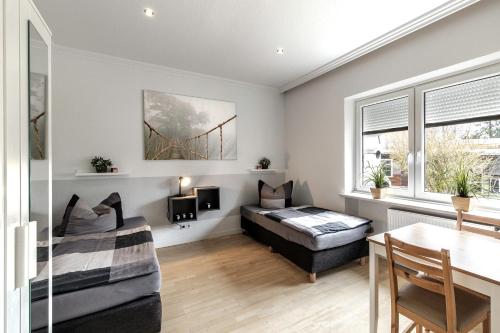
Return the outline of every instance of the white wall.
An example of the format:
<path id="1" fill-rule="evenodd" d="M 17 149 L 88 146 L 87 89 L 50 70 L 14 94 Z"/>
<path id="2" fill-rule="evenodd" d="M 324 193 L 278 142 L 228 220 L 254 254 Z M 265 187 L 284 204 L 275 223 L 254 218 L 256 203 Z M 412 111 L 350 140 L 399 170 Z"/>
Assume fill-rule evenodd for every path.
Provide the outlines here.
<path id="1" fill-rule="evenodd" d="M 155 239 L 159 245 L 165 246 L 239 231 L 239 208 L 241 204 L 255 202 L 258 198 L 256 189 L 258 176 L 249 174 L 247 169 L 253 167 L 259 158 L 266 156 L 271 159 L 273 167 L 282 169 L 285 165 L 284 99 L 277 89 L 202 75 L 56 46 L 53 50 L 53 105 L 52 109 L 54 193 L 53 197 L 54 225 L 58 224 L 72 193 L 78 193 L 92 204 L 96 204 L 112 191 L 119 191 L 122 196 L 125 216 L 144 215 L 153 226 Z M 143 109 L 142 92 L 144 88 L 192 96 L 236 102 L 237 122 L 237 161 L 144 161 L 143 156 Z M 175 192 L 177 176 L 194 176 L 193 185 L 220 185 L 223 199 L 221 212 L 202 214 L 201 220 L 181 231 L 166 220 L 166 197 Z M 117 179 L 88 180 L 76 179 L 73 175 L 76 170 L 90 170 L 90 160 L 95 154 L 111 158 L 116 166 L 122 170 L 131 172 L 130 177 Z M 278 183 L 284 180 L 284 173 L 266 176 L 271 183 Z"/>
<path id="2" fill-rule="evenodd" d="M 133 177 L 144 177 L 198 174 L 229 174 L 240 173 L 255 165 L 257 160 L 264 155 L 271 159 L 274 167 L 284 168 L 284 111 L 283 98 L 276 89 L 217 78 L 85 52 L 59 47 L 54 47 L 53 110 L 53 147 L 54 155 L 53 172 L 56 179 L 71 177 L 76 169 L 89 169 L 89 159 L 97 153 L 111 158 L 120 169 L 131 171 Z M 143 88 L 179 94 L 236 102 L 238 157 L 236 161 L 144 161 L 143 156 L 143 107 L 142 94 Z"/>
<path id="3" fill-rule="evenodd" d="M 359 204 L 355 201 L 346 203 L 338 194 L 344 192 L 344 98 L 371 89 L 500 50 L 500 39 L 498 35 L 500 28 L 500 0 L 484 0 L 406 37 L 354 61 L 286 93 L 285 97 L 287 152 L 287 177 L 300 182 L 302 188 L 294 193 L 298 200 L 306 200 L 316 205 L 339 210 L 348 209 L 366 217 L 385 222 L 385 208 L 375 204 Z"/>

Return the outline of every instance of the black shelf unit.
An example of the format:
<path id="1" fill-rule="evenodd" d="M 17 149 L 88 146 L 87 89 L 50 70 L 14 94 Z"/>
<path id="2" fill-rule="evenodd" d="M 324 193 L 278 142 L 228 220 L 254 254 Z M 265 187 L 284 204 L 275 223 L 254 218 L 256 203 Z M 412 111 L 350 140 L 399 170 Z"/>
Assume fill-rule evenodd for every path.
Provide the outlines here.
<path id="1" fill-rule="evenodd" d="M 193 195 L 187 196 L 169 196 L 167 205 L 167 216 L 168 220 L 172 223 L 180 223 L 193 221 L 197 221 L 198 209 L 198 200 L 197 196 Z"/>
<path id="2" fill-rule="evenodd" d="M 202 187 L 193 187 L 193 195 L 198 198 L 198 211 L 207 211 L 220 210 L 220 188 L 216 186 L 204 186 Z"/>

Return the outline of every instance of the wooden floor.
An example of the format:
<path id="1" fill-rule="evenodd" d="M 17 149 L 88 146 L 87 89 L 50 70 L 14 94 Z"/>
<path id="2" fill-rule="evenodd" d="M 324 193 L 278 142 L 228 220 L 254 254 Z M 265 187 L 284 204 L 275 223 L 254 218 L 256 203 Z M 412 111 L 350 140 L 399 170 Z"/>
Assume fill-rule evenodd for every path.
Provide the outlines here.
<path id="1" fill-rule="evenodd" d="M 352 263 L 341 268 L 318 274 L 318 281 L 313 284 L 309 283 L 307 274 L 276 253 L 269 252 L 268 248 L 243 235 L 232 236 L 161 249 L 157 250 L 163 277 L 161 293 L 163 306 L 162 332 L 336 332 L 361 333 L 368 332 L 369 301 L 368 265 L 361 266 L 357 263 Z M 390 332 L 390 302 L 387 279 L 383 280 L 380 290 L 381 302 L 379 332 Z M 405 326 L 409 322 L 402 318 L 401 323 Z"/>

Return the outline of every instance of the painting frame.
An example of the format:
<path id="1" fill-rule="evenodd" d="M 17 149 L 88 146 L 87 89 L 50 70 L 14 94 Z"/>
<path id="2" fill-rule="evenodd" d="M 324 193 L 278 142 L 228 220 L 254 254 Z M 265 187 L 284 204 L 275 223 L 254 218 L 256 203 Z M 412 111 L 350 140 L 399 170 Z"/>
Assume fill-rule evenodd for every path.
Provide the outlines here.
<path id="1" fill-rule="evenodd" d="M 47 128 L 48 90 L 48 75 L 35 72 L 30 72 L 30 83 L 29 106 L 29 119 L 30 123 L 29 128 L 30 134 L 30 156 L 31 160 L 46 160 L 46 156 L 47 150 L 46 146 L 47 142 Z"/>
<path id="2" fill-rule="evenodd" d="M 236 103 L 231 101 L 159 91 L 150 89 L 143 89 L 143 112 L 144 160 L 204 160 L 208 161 L 221 160 L 237 160 L 237 120 Z"/>

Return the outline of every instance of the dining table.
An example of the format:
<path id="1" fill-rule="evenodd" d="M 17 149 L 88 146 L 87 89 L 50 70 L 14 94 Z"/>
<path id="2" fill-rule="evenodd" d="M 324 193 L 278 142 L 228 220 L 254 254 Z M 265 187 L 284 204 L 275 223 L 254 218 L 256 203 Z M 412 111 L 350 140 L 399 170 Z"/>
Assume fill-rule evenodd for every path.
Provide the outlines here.
<path id="1" fill-rule="evenodd" d="M 414 245 L 435 250 L 448 249 L 450 254 L 453 282 L 458 285 L 490 297 L 491 317 L 491 332 L 500 333 L 500 240 L 490 237 L 466 231 L 462 231 L 424 223 L 417 223 L 389 231 L 392 237 Z M 384 232 L 367 238 L 369 242 L 369 274 L 370 296 L 370 322 L 369 327 L 370 333 L 376 333 L 378 328 L 379 304 L 380 261 L 386 259 L 386 251 L 384 237 Z"/>

